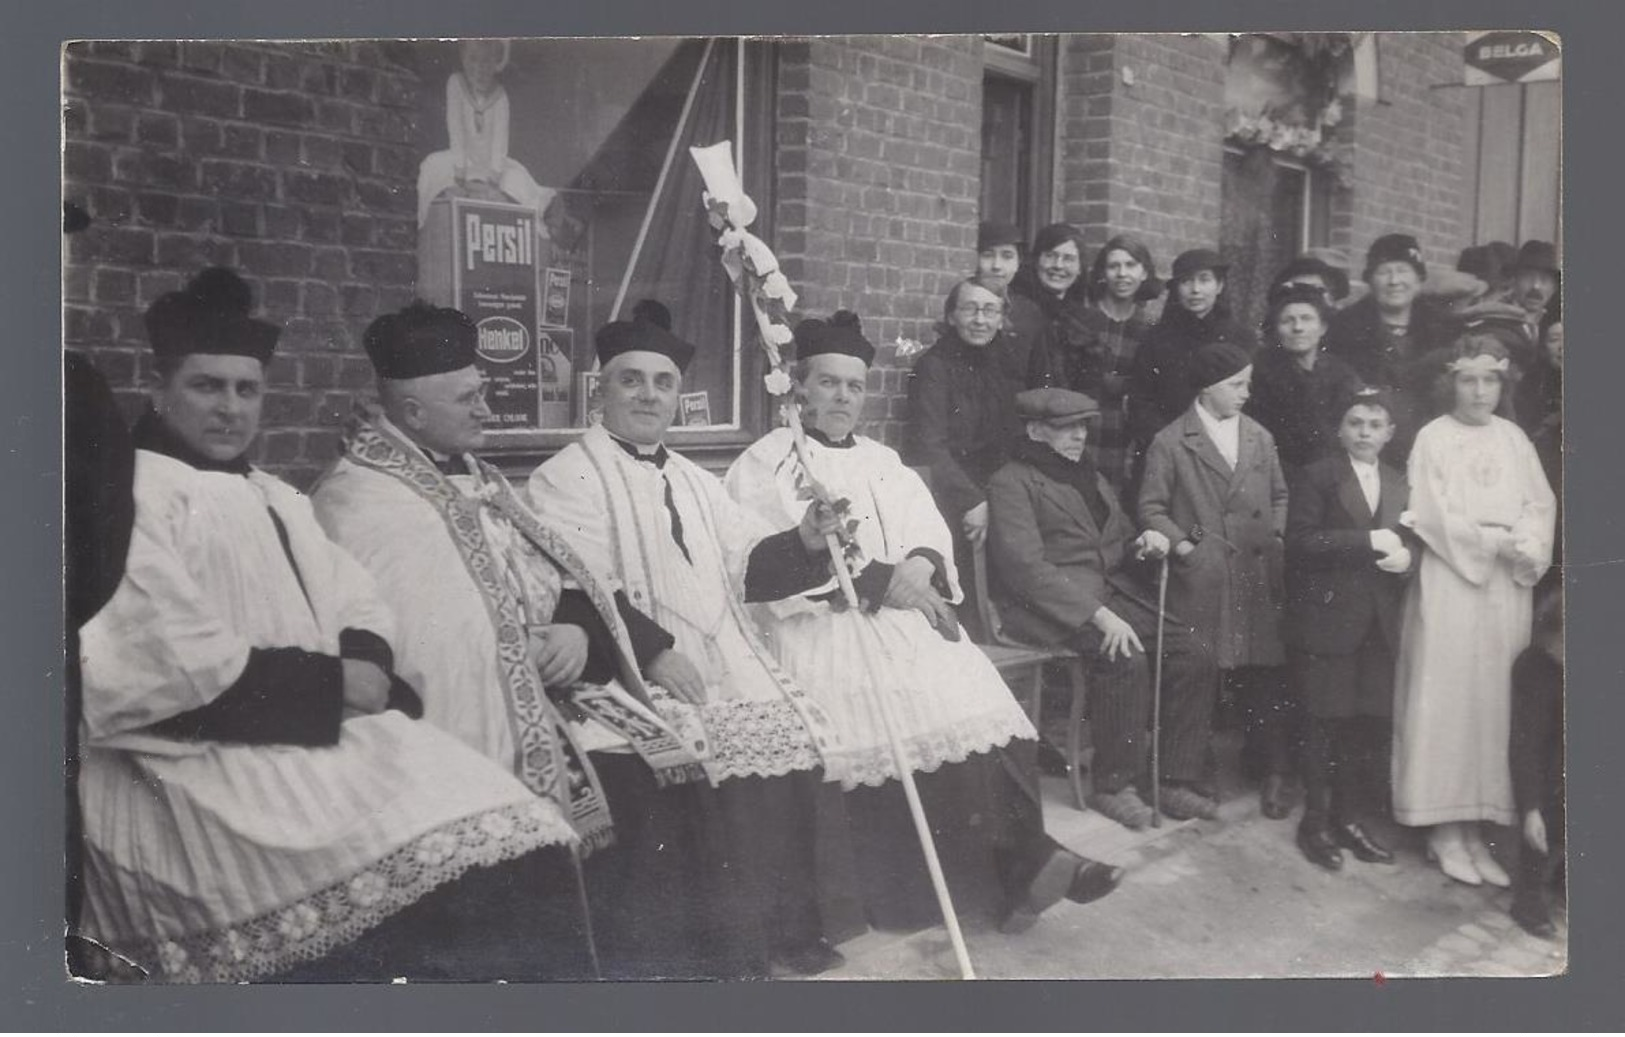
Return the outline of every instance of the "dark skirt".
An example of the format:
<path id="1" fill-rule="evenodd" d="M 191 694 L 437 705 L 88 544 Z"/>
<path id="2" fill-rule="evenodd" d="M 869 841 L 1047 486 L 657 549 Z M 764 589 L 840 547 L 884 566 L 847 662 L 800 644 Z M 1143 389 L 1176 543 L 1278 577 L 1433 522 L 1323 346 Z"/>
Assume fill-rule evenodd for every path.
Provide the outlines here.
<path id="1" fill-rule="evenodd" d="M 961 763 L 945 764 L 933 772 L 914 775 L 956 913 L 963 919 L 995 920 L 1058 845 L 1045 834 L 1037 785 L 1036 742 L 1018 739 L 1005 748 L 973 754 Z M 879 930 L 910 931 L 941 924 L 942 917 L 901 783 L 893 780 L 877 787 L 863 786 L 846 793 L 859 885 L 869 923 Z"/>
<path id="2" fill-rule="evenodd" d="M 824 934 L 818 884 L 817 823 L 821 776 L 811 771 L 770 778 L 734 778 L 713 787 L 703 782 L 658 788 L 643 760 L 632 754 L 594 753 L 593 760 L 614 817 L 616 844 L 594 854 L 586 863 L 587 886 L 600 962 L 606 979 L 718 979 L 767 977 L 775 956 L 820 940 Z"/>

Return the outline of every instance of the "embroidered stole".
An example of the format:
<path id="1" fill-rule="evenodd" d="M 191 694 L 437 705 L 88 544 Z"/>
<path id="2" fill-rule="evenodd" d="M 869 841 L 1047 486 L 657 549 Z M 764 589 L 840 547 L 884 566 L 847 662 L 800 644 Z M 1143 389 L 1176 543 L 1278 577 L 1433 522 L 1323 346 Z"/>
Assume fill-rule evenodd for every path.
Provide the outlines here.
<path id="1" fill-rule="evenodd" d="M 513 773 L 532 791 L 563 805 L 586 851 L 609 845 L 613 840 L 612 820 L 602 787 L 586 753 L 579 748 L 529 660 L 526 617 L 486 539 L 478 514 L 488 497 L 465 497 L 427 458 L 366 421 L 357 418 L 346 431 L 346 455 L 353 463 L 397 479 L 437 510 L 488 608 L 514 745 Z M 648 693 L 637 673 L 625 629 L 615 605 L 577 555 L 515 500 L 511 488 L 496 470 L 475 459 L 493 507 L 577 581 L 614 632 L 617 651 L 641 698 L 617 697 L 615 688 L 583 685 L 574 695 L 581 708 L 627 738 L 663 786 L 704 776 L 697 758 L 646 705 Z"/>

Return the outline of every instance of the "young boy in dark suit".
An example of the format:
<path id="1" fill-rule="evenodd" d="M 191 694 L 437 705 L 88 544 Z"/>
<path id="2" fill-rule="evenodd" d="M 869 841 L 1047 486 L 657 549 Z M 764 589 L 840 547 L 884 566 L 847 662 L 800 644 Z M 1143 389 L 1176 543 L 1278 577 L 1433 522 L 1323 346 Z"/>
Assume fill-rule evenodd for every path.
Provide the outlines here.
<path id="1" fill-rule="evenodd" d="M 1361 389 L 1342 404 L 1338 435 L 1341 451 L 1299 469 L 1290 488 L 1286 541 L 1287 579 L 1286 635 L 1291 673 L 1308 715 L 1303 761 L 1307 796 L 1296 840 L 1306 859 L 1329 870 L 1341 869 L 1345 848 L 1362 861 L 1391 864 L 1395 857 L 1360 824 L 1361 761 L 1386 760 L 1404 584 L 1412 559 L 1398 528 L 1410 494 L 1404 476 L 1378 456 L 1395 433 L 1388 402 L 1377 389 Z"/>

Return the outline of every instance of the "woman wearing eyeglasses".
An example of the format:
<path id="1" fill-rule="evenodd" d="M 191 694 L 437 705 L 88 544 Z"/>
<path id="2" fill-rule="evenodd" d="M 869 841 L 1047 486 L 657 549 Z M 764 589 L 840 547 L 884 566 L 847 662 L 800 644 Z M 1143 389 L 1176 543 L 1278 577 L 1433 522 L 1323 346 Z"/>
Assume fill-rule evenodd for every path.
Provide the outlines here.
<path id="1" fill-rule="evenodd" d="M 982 542 L 987 530 L 988 508 L 985 490 L 988 480 L 1009 458 L 1012 444 L 1022 428 L 1015 407 L 1015 394 L 1025 388 L 998 360 L 997 346 L 1007 306 L 999 295 L 973 278 L 957 283 L 946 297 L 938 342 L 915 361 L 909 384 L 909 421 L 904 451 L 910 464 L 928 466 L 930 485 L 940 511 L 956 535 L 956 555 L 962 555 L 961 573 L 971 572 L 968 545 Z"/>

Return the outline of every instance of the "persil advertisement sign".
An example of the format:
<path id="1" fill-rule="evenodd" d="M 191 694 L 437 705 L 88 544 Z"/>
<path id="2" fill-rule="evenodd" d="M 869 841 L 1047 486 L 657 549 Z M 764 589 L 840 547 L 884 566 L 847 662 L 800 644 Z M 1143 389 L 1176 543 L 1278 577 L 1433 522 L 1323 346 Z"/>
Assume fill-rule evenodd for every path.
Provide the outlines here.
<path id="1" fill-rule="evenodd" d="M 478 327 L 477 363 L 487 380 L 487 401 L 494 415 L 488 426 L 494 429 L 531 429 L 542 427 L 540 372 L 542 365 L 536 337 L 539 295 L 534 212 L 525 207 L 457 198 L 453 204 L 453 224 L 457 243 L 456 306 L 471 317 Z"/>

